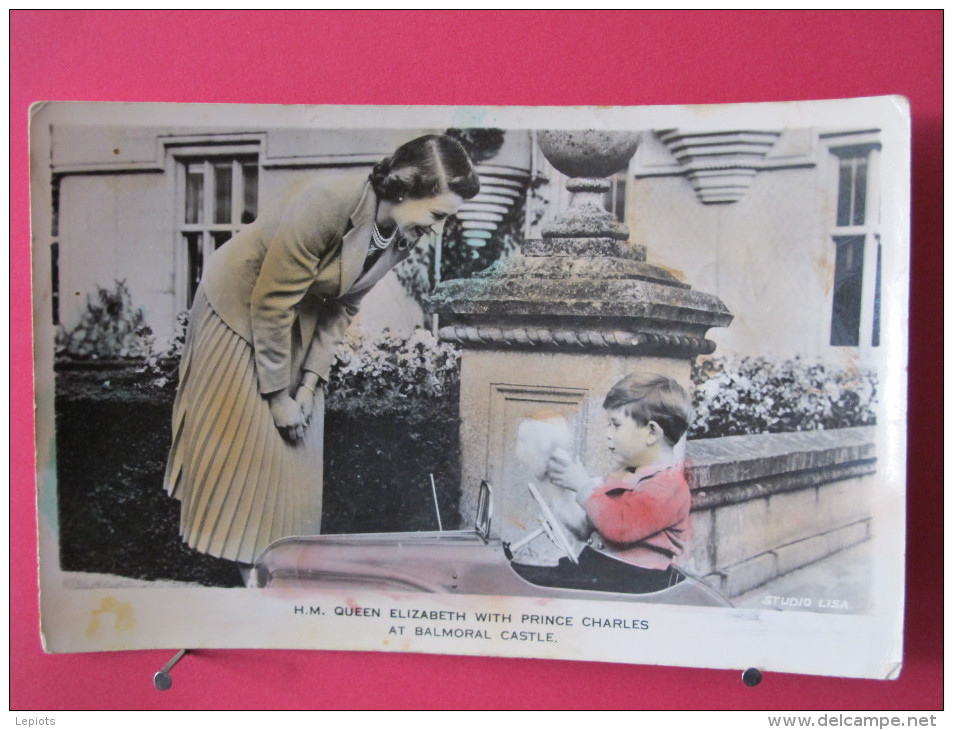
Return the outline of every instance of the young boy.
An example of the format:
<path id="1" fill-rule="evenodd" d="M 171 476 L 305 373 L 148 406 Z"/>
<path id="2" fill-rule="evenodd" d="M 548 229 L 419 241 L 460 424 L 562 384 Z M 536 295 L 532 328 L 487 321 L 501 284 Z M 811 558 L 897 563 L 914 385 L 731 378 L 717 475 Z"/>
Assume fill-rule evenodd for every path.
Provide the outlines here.
<path id="1" fill-rule="evenodd" d="M 690 532 L 691 495 L 674 448 L 687 429 L 690 417 L 690 400 L 683 388 L 670 378 L 660 375 L 636 373 L 624 378 L 611 388 L 603 404 L 609 420 L 608 446 L 621 468 L 603 479 L 591 476 L 566 450 L 557 450 L 549 460 L 547 474 L 552 483 L 575 493 L 575 501 L 586 514 L 586 523 L 597 531 L 580 555 L 576 566 L 564 558 L 556 568 L 513 565 L 527 580 L 546 585 L 629 592 L 649 592 L 663 589 L 683 579 L 673 568 L 674 559 L 684 551 Z M 567 520 L 568 527 L 580 537 L 577 520 Z"/>

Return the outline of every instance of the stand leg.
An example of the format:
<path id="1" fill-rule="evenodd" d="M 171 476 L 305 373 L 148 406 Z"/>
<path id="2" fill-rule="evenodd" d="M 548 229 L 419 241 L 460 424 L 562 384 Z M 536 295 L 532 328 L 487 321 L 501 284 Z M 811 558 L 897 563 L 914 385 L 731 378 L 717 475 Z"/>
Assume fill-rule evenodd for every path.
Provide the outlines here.
<path id="1" fill-rule="evenodd" d="M 169 689 L 172 685 L 172 679 L 170 674 L 171 670 L 189 651 L 188 649 L 181 649 L 175 655 L 165 666 L 154 675 L 154 685 L 157 690 L 164 691 Z"/>

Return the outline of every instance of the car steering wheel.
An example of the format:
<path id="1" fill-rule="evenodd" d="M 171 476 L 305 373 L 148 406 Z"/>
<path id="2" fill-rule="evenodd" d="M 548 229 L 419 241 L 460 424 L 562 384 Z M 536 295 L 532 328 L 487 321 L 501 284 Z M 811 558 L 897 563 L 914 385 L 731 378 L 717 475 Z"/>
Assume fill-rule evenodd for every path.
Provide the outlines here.
<path id="1" fill-rule="evenodd" d="M 574 564 L 578 564 L 578 560 L 572 549 L 570 541 L 560 521 L 556 518 L 548 504 L 533 484 L 528 484 L 530 493 L 535 501 L 542 526 L 548 536 L 559 549 L 563 551 Z"/>

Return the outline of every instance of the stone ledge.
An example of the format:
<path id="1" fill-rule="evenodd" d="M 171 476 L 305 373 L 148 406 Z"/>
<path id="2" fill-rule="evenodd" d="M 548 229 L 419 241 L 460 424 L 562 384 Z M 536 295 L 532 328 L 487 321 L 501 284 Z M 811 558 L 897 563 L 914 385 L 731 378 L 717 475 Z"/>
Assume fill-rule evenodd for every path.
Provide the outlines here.
<path id="1" fill-rule="evenodd" d="M 751 480 L 727 483 L 701 489 L 695 488 L 692 474 L 689 469 L 688 478 L 689 483 L 692 487 L 692 498 L 693 510 L 711 509 L 727 505 L 740 503 L 781 493 L 818 487 L 825 484 L 866 476 L 876 472 L 876 463 L 874 459 L 860 462 L 816 467 L 807 470 L 770 475 Z"/>
<path id="2" fill-rule="evenodd" d="M 713 490 L 752 483 L 756 480 L 769 482 L 781 476 L 821 470 L 831 470 L 831 478 L 846 478 L 860 474 L 854 473 L 835 474 L 859 468 L 860 473 L 870 473 L 875 469 L 876 455 L 875 443 L 876 425 L 832 430 L 722 437 L 689 441 L 687 446 L 686 473 L 693 491 L 711 495 Z"/>
<path id="3" fill-rule="evenodd" d="M 692 289 L 689 285 L 683 282 L 670 271 L 639 259 L 637 253 L 645 247 L 631 246 L 628 255 L 619 257 L 597 256 L 515 255 L 475 274 L 473 280 L 535 279 L 538 286 L 547 288 L 549 279 L 634 279 L 684 289 Z"/>

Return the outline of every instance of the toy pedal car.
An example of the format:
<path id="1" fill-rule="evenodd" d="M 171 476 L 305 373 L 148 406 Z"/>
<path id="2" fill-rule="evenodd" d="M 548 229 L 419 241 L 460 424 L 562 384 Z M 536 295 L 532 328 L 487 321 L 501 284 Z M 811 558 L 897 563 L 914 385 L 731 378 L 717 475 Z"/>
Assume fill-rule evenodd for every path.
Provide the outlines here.
<path id="1" fill-rule="evenodd" d="M 350 589 L 373 589 L 402 592 L 420 592 L 630 601 L 687 605 L 730 606 L 729 602 L 713 588 L 679 568 L 673 568 L 676 577 L 671 586 L 648 592 L 540 585 L 527 578 L 533 572 L 513 562 L 510 546 L 491 533 L 492 489 L 484 480 L 481 485 L 475 527 L 467 530 L 322 535 L 284 538 L 269 546 L 255 562 L 255 584 L 260 587 L 330 587 Z M 538 493 L 531 489 L 539 511 L 543 530 L 571 559 L 575 560 L 561 526 Z"/>

